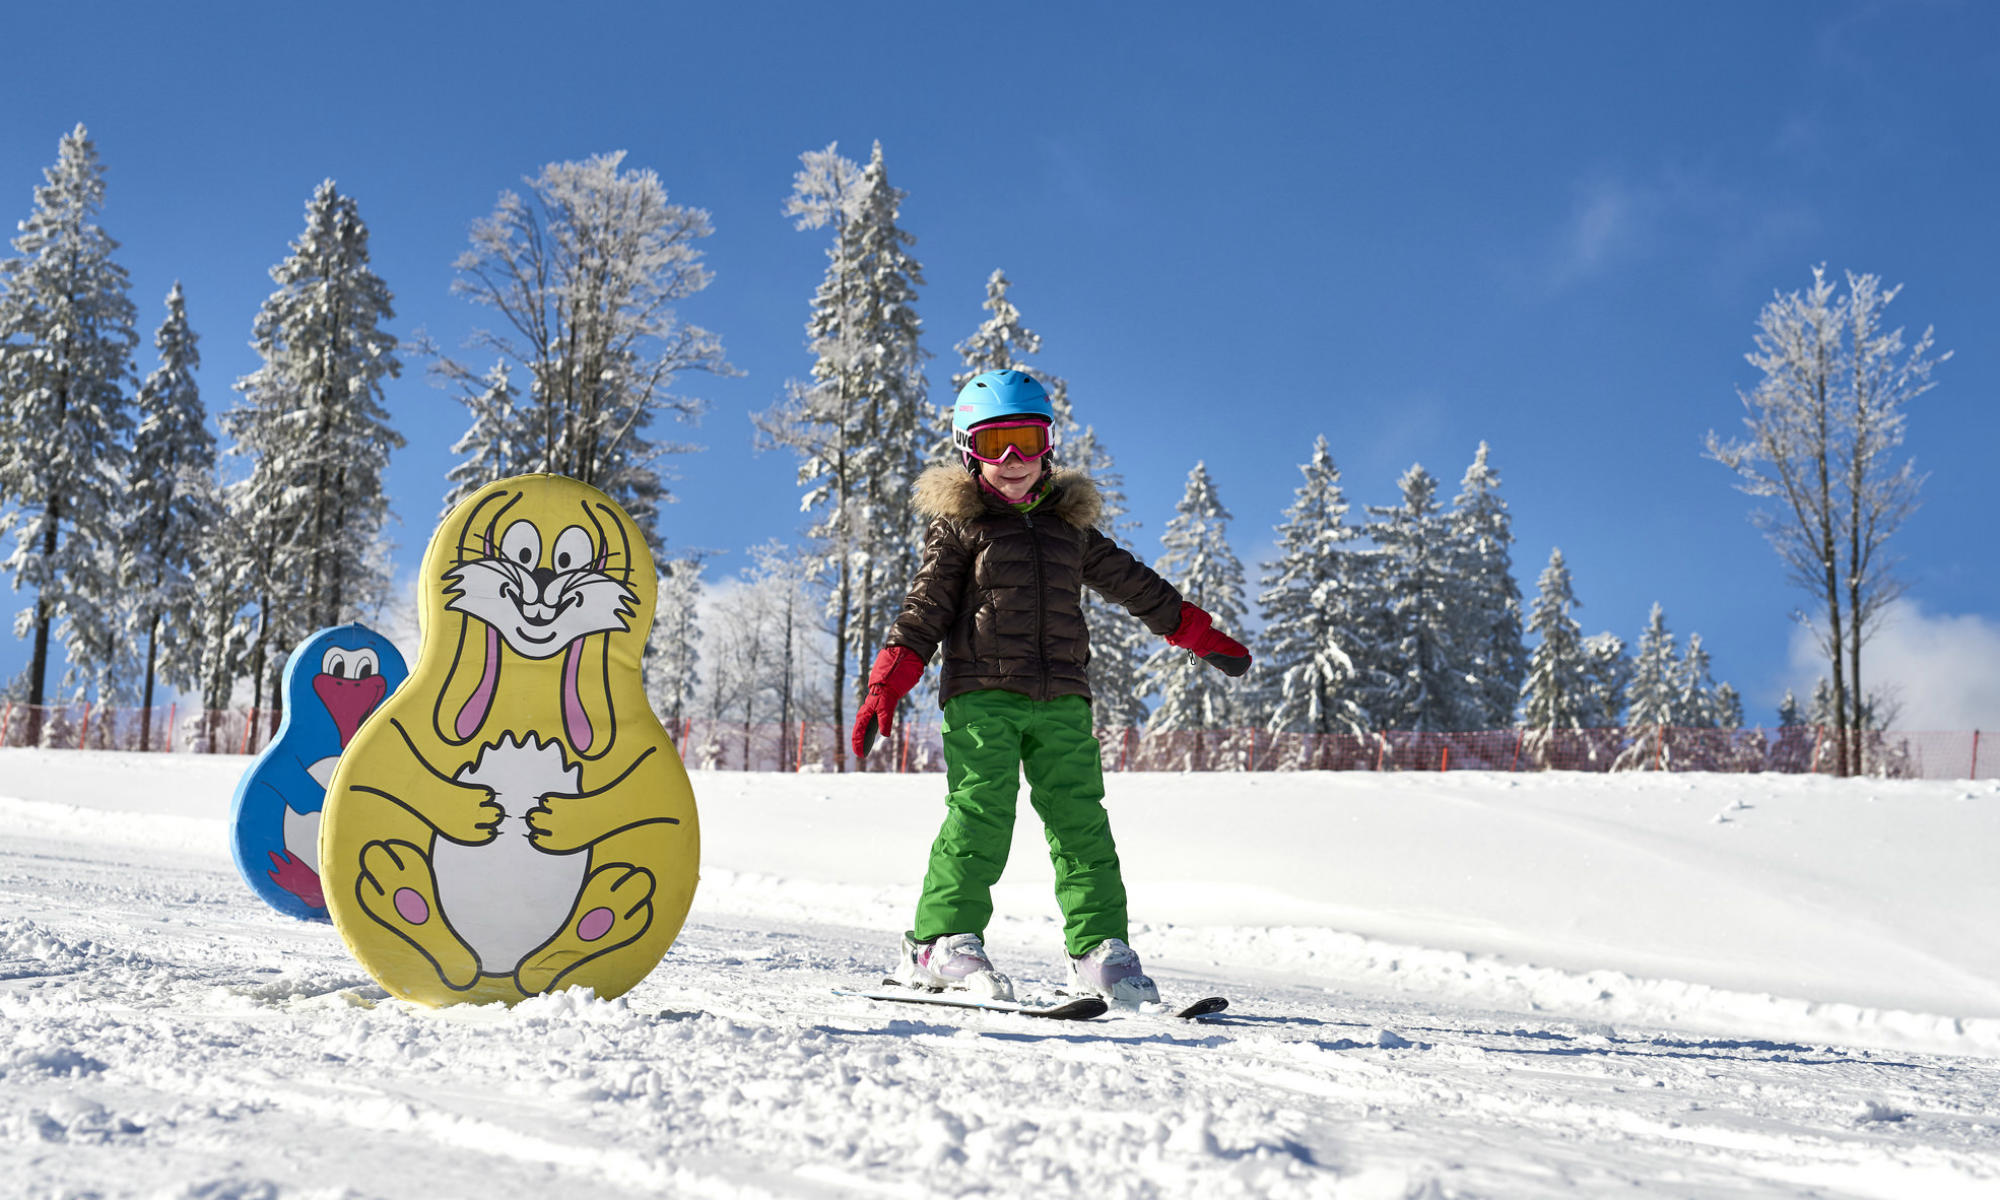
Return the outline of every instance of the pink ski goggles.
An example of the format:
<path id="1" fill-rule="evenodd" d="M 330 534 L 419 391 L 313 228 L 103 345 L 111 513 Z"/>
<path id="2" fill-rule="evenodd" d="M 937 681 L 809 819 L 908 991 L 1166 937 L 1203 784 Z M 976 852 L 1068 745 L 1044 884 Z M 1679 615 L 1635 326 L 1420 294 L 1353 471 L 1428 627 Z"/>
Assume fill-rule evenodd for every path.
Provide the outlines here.
<path id="1" fill-rule="evenodd" d="M 1048 422 L 1038 417 L 1019 421 L 984 424 L 970 430 L 956 431 L 954 439 L 957 446 L 964 453 L 983 462 L 999 464 L 1010 452 L 1024 462 L 1032 462 L 1048 454 L 1054 445 L 1054 438 Z"/>

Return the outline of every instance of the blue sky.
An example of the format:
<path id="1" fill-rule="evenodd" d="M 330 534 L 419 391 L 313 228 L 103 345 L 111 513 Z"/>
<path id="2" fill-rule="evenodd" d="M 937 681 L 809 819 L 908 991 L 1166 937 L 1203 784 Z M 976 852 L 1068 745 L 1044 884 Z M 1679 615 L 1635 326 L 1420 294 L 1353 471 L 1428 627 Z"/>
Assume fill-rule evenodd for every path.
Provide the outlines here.
<path id="1" fill-rule="evenodd" d="M 710 404 L 663 520 L 669 545 L 730 551 L 716 571 L 743 566 L 746 546 L 799 529 L 790 456 L 752 453 L 749 418 L 810 367 L 801 329 L 826 242 L 780 215 L 800 152 L 833 143 L 858 160 L 880 139 L 927 277 L 920 301 L 938 401 L 997 266 L 1075 401 L 1122 467 L 1148 558 L 1196 459 L 1205 460 L 1235 518 L 1233 544 L 1254 576 L 1317 433 L 1328 437 L 1354 506 L 1393 503 L 1400 473 L 1420 461 L 1453 493 L 1480 440 L 1488 441 L 1516 522 L 1515 572 L 1527 594 L 1554 545 L 1571 565 L 1586 627 L 1635 639 L 1656 600 L 1680 636 L 1695 630 L 1761 721 L 1788 683 L 1809 684 L 1788 613 L 1800 603 L 1723 468 L 1700 456 L 1705 431 L 1737 429 L 1756 312 L 1776 291 L 1803 288 L 1816 262 L 1906 285 L 1890 316 L 1956 353 L 1912 414 L 1908 450 L 1930 476 L 1919 510 L 1895 541 L 1916 607 L 1883 652 L 1967 698 L 1923 722 L 1999 722 L 2000 580 L 1995 543 L 1999 298 L 1995 292 L 2000 10 L 1982 3 L 1381 4 L 1210 5 L 336 5 L 35 5 L 10 15 L 0 99 L 0 219 L 20 220 L 65 131 L 84 121 L 109 169 L 104 227 L 121 243 L 147 348 L 176 278 L 203 343 L 202 390 L 213 413 L 234 403 L 231 383 L 254 368 L 250 322 L 321 178 L 357 199 L 399 313 L 393 331 L 460 344 L 477 314 L 448 290 L 470 223 L 544 163 L 619 149 L 715 221 L 704 251 L 716 278 L 680 315 L 719 333 L 742 377 L 684 381 Z M 428 539 L 463 412 L 409 357 L 390 402 L 408 442 L 387 476 L 405 563 Z M 26 645 L 0 635 L 0 673 L 18 671 Z"/>

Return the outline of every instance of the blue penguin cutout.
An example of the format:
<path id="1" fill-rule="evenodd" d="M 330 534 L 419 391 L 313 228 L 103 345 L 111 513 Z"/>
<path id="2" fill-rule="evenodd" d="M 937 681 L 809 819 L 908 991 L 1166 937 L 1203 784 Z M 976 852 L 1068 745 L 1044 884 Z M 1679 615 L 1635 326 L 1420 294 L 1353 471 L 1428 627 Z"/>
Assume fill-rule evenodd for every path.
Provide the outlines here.
<path id="1" fill-rule="evenodd" d="M 363 723 L 407 677 L 407 665 L 391 641 L 360 624 L 349 624 L 318 631 L 296 648 L 288 660 L 282 683 L 285 715 L 273 741 L 244 774 L 234 797 L 231 825 L 232 847 L 239 872 L 259 897 L 282 913 L 305 919 L 328 919 L 319 873 L 319 833 L 326 788 L 341 754 Z"/>

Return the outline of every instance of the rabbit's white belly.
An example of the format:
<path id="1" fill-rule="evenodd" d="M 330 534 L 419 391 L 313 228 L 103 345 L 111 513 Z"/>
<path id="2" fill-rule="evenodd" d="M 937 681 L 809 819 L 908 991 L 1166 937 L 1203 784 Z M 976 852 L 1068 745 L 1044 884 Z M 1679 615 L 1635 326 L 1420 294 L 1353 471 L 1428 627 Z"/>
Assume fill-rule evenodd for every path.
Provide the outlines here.
<path id="1" fill-rule="evenodd" d="M 490 787 L 503 813 L 495 838 L 481 845 L 462 845 L 440 837 L 433 840 L 431 855 L 439 908 L 447 923 L 475 953 L 485 974 L 510 975 L 531 952 L 555 935 L 569 918 L 589 866 L 590 853 L 547 854 L 532 844 L 525 814 L 547 793 L 573 793 L 577 788 L 581 768 L 566 765 L 559 742 L 517 743 L 509 736 L 482 748 L 477 762 L 458 772 L 458 779 Z"/>

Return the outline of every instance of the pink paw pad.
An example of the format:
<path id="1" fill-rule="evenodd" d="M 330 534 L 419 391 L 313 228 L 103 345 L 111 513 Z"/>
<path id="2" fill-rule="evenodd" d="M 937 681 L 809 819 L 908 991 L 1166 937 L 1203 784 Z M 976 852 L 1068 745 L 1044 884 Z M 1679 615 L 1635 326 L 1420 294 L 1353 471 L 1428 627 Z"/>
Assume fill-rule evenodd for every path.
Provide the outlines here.
<path id="1" fill-rule="evenodd" d="M 420 894 L 409 888 L 399 888 L 394 895 L 393 902 L 397 912 L 405 921 L 412 925 L 422 925 L 427 921 L 430 914 L 428 904 Z"/>
<path id="2" fill-rule="evenodd" d="M 614 922 L 614 915 L 609 908 L 599 907 L 588 912 L 578 921 L 577 934 L 580 939 L 589 942 L 596 941 L 608 933 Z"/>

